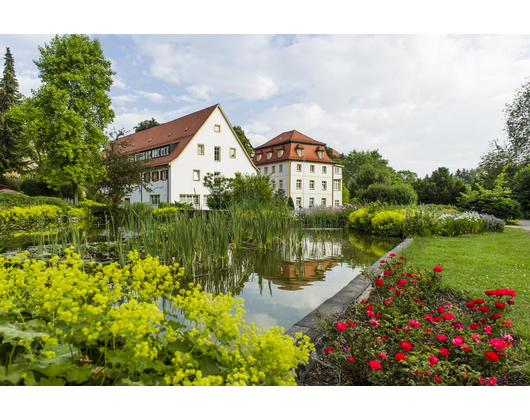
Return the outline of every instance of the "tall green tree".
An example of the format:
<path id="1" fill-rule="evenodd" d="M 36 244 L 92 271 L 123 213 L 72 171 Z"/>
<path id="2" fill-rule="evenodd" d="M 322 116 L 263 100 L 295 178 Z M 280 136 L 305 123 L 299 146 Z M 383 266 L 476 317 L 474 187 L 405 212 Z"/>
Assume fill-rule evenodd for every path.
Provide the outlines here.
<path id="1" fill-rule="evenodd" d="M 392 167 L 388 166 L 388 161 L 382 157 L 378 150 L 366 151 L 353 151 L 344 156 L 340 161 L 344 166 L 343 175 L 343 179 L 347 186 L 351 197 L 354 198 L 361 196 L 368 186 L 375 183 L 390 185 L 396 182 L 401 182 L 401 178 L 396 173 Z"/>
<path id="2" fill-rule="evenodd" d="M 530 79 L 516 90 L 514 99 L 512 103 L 506 104 L 505 113 L 505 129 L 510 151 L 513 161 L 516 165 L 521 165 L 530 164 Z"/>
<path id="3" fill-rule="evenodd" d="M 457 205 L 457 199 L 461 194 L 466 191 L 463 180 L 452 175 L 447 167 L 439 167 L 438 169 L 432 172 L 430 176 L 426 175 L 423 179 L 416 180 L 412 185 L 418 195 L 418 201 L 424 203 L 450 205 Z"/>
<path id="4" fill-rule="evenodd" d="M 139 123 L 134 128 L 135 132 L 137 132 L 145 130 L 153 127 L 161 125 L 155 118 L 151 118 L 151 120 L 145 120 Z"/>
<path id="5" fill-rule="evenodd" d="M 14 59 L 8 46 L 4 58 L 4 67 L 2 79 L 0 79 L 0 181 L 3 181 L 3 176 L 6 171 L 16 171 L 21 172 L 24 166 L 23 157 L 24 159 L 25 148 L 21 142 L 22 124 L 14 118 L 9 115 L 8 111 L 17 106 L 21 103 L 22 97 L 18 90 L 19 85 L 15 74 Z"/>
<path id="6" fill-rule="evenodd" d="M 249 156 L 252 156 L 254 150 L 251 144 L 249 139 L 247 138 L 243 129 L 239 126 L 234 126 L 233 128 L 239 139 L 243 145 L 246 151 Z"/>
<path id="7" fill-rule="evenodd" d="M 39 48 L 40 58 L 34 62 L 39 70 L 39 75 L 43 83 L 33 97 L 34 115 L 37 120 L 37 136 L 35 140 L 36 148 L 44 151 L 43 164 L 39 177 L 49 185 L 57 189 L 64 182 L 72 182 L 74 193 L 74 204 L 78 201 L 78 184 L 103 177 L 106 169 L 98 163 L 101 151 L 109 142 L 103 130 L 113 121 L 115 115 L 111 107 L 111 100 L 108 94 L 112 84 L 112 77 L 115 73 L 111 68 L 111 62 L 104 57 L 99 40 L 92 40 L 86 35 L 65 35 L 54 37 L 49 43 Z"/>

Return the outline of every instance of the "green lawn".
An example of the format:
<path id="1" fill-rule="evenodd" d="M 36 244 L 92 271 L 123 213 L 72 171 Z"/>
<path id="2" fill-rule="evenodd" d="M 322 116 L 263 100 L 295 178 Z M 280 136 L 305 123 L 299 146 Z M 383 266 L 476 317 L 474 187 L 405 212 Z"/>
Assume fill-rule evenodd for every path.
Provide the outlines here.
<path id="1" fill-rule="evenodd" d="M 514 306 L 509 318 L 514 322 L 516 333 L 522 338 L 530 341 L 530 231 L 514 228 L 506 228 L 505 233 L 484 233 L 473 235 L 464 235 L 456 237 L 437 237 L 415 238 L 408 248 L 403 251 L 403 255 L 415 266 L 422 269 L 426 269 L 439 265 L 443 267 L 444 281 L 445 287 L 457 293 L 465 298 L 476 298 L 483 297 L 485 290 L 500 288 L 507 288 L 514 289 L 517 293 Z"/>

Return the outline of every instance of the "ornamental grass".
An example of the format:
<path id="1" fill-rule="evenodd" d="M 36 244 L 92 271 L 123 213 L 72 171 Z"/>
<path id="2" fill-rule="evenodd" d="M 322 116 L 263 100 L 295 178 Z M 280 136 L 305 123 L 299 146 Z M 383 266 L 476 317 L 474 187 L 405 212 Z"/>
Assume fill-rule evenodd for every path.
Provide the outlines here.
<path id="1" fill-rule="evenodd" d="M 325 352 L 324 364 L 329 367 L 341 385 L 493 385 L 507 383 L 506 375 L 510 372 L 513 358 L 518 350 L 519 342 L 513 332 L 513 324 L 509 317 L 509 311 L 515 303 L 516 291 L 506 288 L 498 288 L 484 291 L 483 295 L 467 302 L 453 302 L 439 293 L 443 269 L 440 265 L 424 272 L 414 270 L 404 258 L 390 253 L 391 260 L 380 260 L 381 275 L 366 274 L 371 280 L 373 288 L 370 299 L 354 306 L 338 320 L 327 320 L 322 323 L 329 345 Z"/>

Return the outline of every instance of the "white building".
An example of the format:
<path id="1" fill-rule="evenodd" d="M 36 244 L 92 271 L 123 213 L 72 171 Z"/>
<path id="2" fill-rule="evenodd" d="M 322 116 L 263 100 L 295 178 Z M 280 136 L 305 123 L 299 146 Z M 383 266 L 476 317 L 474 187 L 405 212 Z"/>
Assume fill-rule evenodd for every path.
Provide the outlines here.
<path id="1" fill-rule="evenodd" d="M 163 202 L 172 203 L 176 201 L 193 204 L 197 208 L 208 209 L 206 199 L 210 191 L 203 186 L 203 179 L 207 172 L 231 178 L 239 175 L 256 174 L 258 170 L 244 148 L 219 104 L 218 104 L 158 126 L 129 135 L 131 145 L 125 149 L 123 153 L 134 154 L 135 159 L 152 159 L 151 170 L 143 175 L 150 181 L 153 192 L 147 192 L 144 188 L 138 189 L 125 200 L 131 202 L 145 202 L 157 205 Z"/>
<path id="2" fill-rule="evenodd" d="M 310 207 L 323 205 L 336 207 L 342 204 L 342 166 L 333 161 L 326 153 L 325 143 L 319 142 L 295 130 L 283 133 L 255 149 L 255 153 L 253 159 L 254 163 L 264 175 L 270 175 L 276 189 L 283 189 L 288 197 L 292 197 L 296 208 L 300 207 Z"/>

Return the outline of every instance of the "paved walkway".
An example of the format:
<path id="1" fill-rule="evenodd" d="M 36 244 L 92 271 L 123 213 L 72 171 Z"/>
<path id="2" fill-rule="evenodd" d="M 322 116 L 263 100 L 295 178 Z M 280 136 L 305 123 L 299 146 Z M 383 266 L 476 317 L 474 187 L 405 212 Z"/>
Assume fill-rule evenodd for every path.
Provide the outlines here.
<path id="1" fill-rule="evenodd" d="M 519 220 L 519 226 L 506 226 L 508 227 L 512 227 L 519 228 L 527 230 L 530 230 L 530 220 Z"/>

